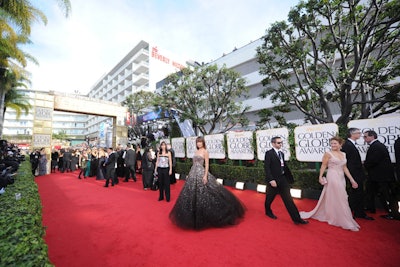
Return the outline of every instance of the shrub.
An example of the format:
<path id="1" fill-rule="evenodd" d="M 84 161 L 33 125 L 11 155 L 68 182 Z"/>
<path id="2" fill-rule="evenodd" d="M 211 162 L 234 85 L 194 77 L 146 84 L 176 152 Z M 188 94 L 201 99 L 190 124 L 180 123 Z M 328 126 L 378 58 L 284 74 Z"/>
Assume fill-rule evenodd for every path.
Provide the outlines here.
<path id="1" fill-rule="evenodd" d="M 217 164 L 210 164 L 210 171 L 215 177 L 229 180 L 240 181 L 250 183 L 265 184 L 265 174 L 263 166 L 250 167 L 242 166 L 227 165 Z M 318 174 L 315 170 L 305 169 L 300 170 L 292 170 L 293 175 L 295 179 L 294 187 L 302 189 L 314 189 L 319 190 L 322 188 L 318 181 Z M 192 163 L 190 162 L 177 162 L 176 172 L 187 175 L 191 167 Z"/>
<path id="2" fill-rule="evenodd" d="M 7 186 L 5 194 L 0 195 L 0 266 L 54 266 L 49 262 L 47 246 L 43 239 L 45 230 L 42 224 L 41 203 L 38 193 L 38 189 L 30 169 L 30 162 L 27 160 L 21 164 L 15 179 L 15 183 Z M 21 193 L 21 199 L 16 200 L 15 193 Z"/>

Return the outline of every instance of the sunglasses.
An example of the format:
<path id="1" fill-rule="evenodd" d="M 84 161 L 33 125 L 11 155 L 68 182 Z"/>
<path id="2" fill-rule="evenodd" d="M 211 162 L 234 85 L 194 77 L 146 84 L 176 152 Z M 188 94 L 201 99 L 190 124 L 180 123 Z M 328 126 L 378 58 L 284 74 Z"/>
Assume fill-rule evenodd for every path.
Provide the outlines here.
<path id="1" fill-rule="evenodd" d="M 282 144 L 284 142 L 274 142 L 277 144 Z"/>

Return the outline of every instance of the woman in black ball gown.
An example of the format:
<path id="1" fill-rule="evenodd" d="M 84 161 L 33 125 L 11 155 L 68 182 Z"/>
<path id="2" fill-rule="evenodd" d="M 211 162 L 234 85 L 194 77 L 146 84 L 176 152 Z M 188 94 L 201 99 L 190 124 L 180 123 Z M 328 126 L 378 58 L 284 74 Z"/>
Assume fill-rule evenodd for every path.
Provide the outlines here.
<path id="1" fill-rule="evenodd" d="M 237 223 L 239 219 L 243 217 L 246 209 L 243 203 L 222 185 L 217 182 L 215 177 L 208 172 L 209 168 L 209 155 L 206 149 L 205 141 L 203 137 L 197 137 L 196 142 L 197 150 L 193 158 L 193 165 L 188 175 L 184 186 L 169 216 L 173 223 L 182 228 L 199 230 L 210 227 L 222 227 L 228 225 L 233 225 Z"/>

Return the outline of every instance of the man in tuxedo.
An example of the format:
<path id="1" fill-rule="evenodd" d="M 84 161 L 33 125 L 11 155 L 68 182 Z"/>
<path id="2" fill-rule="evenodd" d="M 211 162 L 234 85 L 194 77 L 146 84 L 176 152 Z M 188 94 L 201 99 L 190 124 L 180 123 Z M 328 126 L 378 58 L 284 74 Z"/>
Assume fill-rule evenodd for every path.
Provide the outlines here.
<path id="1" fill-rule="evenodd" d="M 354 218 L 362 218 L 368 220 L 375 220 L 366 214 L 364 210 L 364 188 L 363 184 L 366 179 L 366 176 L 363 169 L 361 158 L 358 150 L 356 146 L 356 142 L 361 136 L 361 130 L 357 128 L 348 128 L 348 138 L 345 142 L 342 147 L 342 151 L 346 153 L 347 167 L 351 175 L 357 183 L 359 187 L 350 189 L 349 200 L 349 205 L 354 214 Z"/>
<path id="2" fill-rule="evenodd" d="M 394 174 L 394 170 L 389 153 L 385 145 L 380 142 L 377 138 L 377 133 L 372 130 L 364 132 L 364 139 L 369 145 L 364 165 L 368 173 L 367 190 L 367 209 L 373 212 L 375 211 L 375 197 L 380 191 L 382 204 L 388 214 L 380 216 L 386 219 L 395 219 L 400 220 L 399 207 L 396 198 L 394 190 L 395 189 L 394 184 L 395 179 Z"/>
<path id="3" fill-rule="evenodd" d="M 39 165 L 39 163 L 40 153 L 38 149 L 34 149 L 30 154 L 30 161 L 31 165 L 32 175 L 36 176 L 36 171 Z"/>
<path id="4" fill-rule="evenodd" d="M 286 164 L 284 160 L 284 155 L 281 150 L 282 144 L 282 139 L 279 137 L 274 137 L 270 140 L 273 148 L 265 152 L 265 157 L 264 166 L 265 170 L 267 187 L 267 191 L 265 203 L 265 212 L 267 216 L 273 219 L 277 219 L 277 216 L 272 212 L 271 205 L 277 194 L 281 194 L 280 195 L 291 218 L 295 224 L 306 224 L 309 222 L 301 219 L 297 208 L 292 199 L 290 192 L 290 188 L 289 181 L 293 179 L 289 169 Z"/>
<path id="5" fill-rule="evenodd" d="M 395 159 L 396 161 L 395 166 L 397 178 L 397 181 L 400 181 L 400 135 L 396 140 L 394 144 Z"/>
<path id="6" fill-rule="evenodd" d="M 70 150 L 70 148 L 66 148 L 63 157 L 63 169 L 62 174 L 64 171 L 68 172 L 72 172 L 71 165 L 72 158 L 72 154 Z"/>
<path id="7" fill-rule="evenodd" d="M 136 176 L 136 171 L 135 167 L 136 163 L 136 151 L 133 149 L 131 144 L 127 144 L 127 148 L 125 152 L 124 163 L 124 164 L 126 168 L 126 175 L 124 181 L 124 182 L 128 182 L 131 176 L 135 183 L 137 181 Z"/>
<path id="8" fill-rule="evenodd" d="M 104 186 L 104 187 L 108 187 L 110 179 L 111 179 L 111 185 L 114 186 L 115 182 L 115 178 L 114 180 L 116 167 L 117 161 L 116 163 L 117 158 L 116 154 L 112 147 L 108 148 L 107 149 L 108 157 L 105 162 L 104 165 L 106 169 L 106 182 Z"/>

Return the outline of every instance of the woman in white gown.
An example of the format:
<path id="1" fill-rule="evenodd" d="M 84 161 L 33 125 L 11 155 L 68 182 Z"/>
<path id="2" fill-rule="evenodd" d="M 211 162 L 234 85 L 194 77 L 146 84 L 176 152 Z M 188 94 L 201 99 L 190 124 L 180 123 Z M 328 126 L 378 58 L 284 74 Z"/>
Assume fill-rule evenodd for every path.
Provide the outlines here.
<path id="1" fill-rule="evenodd" d="M 353 231 L 358 231 L 360 227 L 353 218 L 348 201 L 348 196 L 346 190 L 345 174 L 348 177 L 353 188 L 357 188 L 358 184 L 354 180 L 346 166 L 346 154 L 340 151 L 343 140 L 337 136 L 330 139 L 331 151 L 324 154 L 319 176 L 319 181 L 324 187 L 316 207 L 311 212 L 299 212 L 302 219 L 312 218 L 345 229 Z M 322 177 L 327 167 L 328 169 L 326 177 Z"/>

